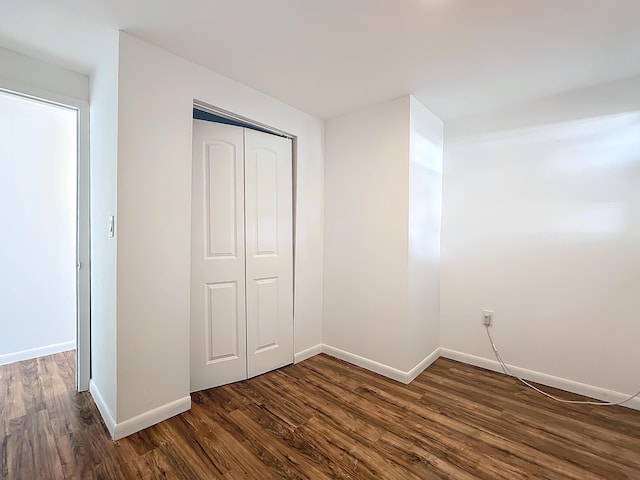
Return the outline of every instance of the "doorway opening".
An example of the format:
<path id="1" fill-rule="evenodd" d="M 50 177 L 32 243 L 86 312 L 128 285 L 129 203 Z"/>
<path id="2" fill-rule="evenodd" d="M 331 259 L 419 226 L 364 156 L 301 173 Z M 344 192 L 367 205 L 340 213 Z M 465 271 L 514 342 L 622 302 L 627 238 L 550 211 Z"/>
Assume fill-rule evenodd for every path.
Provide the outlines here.
<path id="1" fill-rule="evenodd" d="M 88 389 L 89 373 L 89 262 L 88 209 L 87 106 L 80 102 L 61 102 L 0 89 L 0 219 L 3 225 L 3 234 L 0 238 L 0 299 L 1 311 L 0 366 L 52 355 L 75 371 L 76 386 L 79 391 Z"/>

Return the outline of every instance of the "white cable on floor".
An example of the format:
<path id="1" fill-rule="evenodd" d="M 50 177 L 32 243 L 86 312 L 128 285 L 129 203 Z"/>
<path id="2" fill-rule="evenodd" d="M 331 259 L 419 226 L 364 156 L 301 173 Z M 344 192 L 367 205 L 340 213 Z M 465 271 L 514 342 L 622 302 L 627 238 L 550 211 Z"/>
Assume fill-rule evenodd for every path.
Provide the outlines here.
<path id="1" fill-rule="evenodd" d="M 580 404 L 602 406 L 614 406 L 623 404 L 640 395 L 640 390 L 634 394 L 618 402 L 606 402 L 584 401 L 578 401 L 562 399 L 545 392 L 533 385 L 514 373 L 503 360 L 493 340 L 488 326 L 485 326 L 495 357 L 502 367 L 505 374 L 509 375 L 516 378 L 525 385 L 545 396 L 561 403 Z"/>

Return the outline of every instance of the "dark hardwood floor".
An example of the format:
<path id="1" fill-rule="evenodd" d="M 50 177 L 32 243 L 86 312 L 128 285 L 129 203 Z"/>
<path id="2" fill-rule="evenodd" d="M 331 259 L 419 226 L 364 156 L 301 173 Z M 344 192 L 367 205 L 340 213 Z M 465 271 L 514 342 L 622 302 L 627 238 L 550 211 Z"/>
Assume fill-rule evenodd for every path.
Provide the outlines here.
<path id="1" fill-rule="evenodd" d="M 517 479 L 521 478 L 576 479 L 640 479 L 640 412 L 618 407 L 562 406 L 521 387 L 511 378 L 441 358 L 408 387 L 324 355 L 247 381 L 194 394 L 192 410 L 127 438 L 112 442 L 88 393 L 74 393 L 73 351 L 0 367 L 0 479 L 265 479 L 269 478 L 430 479 Z"/>

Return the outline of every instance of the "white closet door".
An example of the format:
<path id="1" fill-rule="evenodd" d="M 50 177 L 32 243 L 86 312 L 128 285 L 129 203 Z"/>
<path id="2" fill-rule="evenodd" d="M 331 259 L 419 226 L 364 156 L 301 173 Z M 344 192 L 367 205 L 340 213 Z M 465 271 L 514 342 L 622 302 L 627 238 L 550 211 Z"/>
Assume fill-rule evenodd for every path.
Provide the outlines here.
<path id="1" fill-rule="evenodd" d="M 245 130 L 245 199 L 247 322 L 247 348 L 248 376 L 252 377 L 291 363 L 293 359 L 293 249 L 292 226 L 292 149 L 291 140 L 251 130 Z"/>
<path id="2" fill-rule="evenodd" d="M 191 392 L 241 380 L 247 377 L 245 290 L 244 201 L 244 129 L 198 120 L 193 121 L 192 239 L 191 284 Z"/>

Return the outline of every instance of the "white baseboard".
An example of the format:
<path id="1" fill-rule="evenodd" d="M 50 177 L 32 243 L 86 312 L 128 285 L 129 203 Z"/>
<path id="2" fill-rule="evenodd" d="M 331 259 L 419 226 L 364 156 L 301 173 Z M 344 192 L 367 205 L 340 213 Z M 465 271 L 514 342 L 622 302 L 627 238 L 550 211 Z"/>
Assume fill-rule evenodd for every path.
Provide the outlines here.
<path id="1" fill-rule="evenodd" d="M 132 434 L 161 422 L 174 416 L 184 412 L 191 408 L 191 397 L 187 396 L 154 409 L 120 423 L 116 423 L 112 413 L 95 383 L 91 380 L 89 386 L 89 390 L 113 440 L 118 440 Z"/>
<path id="2" fill-rule="evenodd" d="M 324 353 L 392 379 L 407 384 L 411 382 L 441 356 L 450 359 L 502 373 L 502 368 L 497 361 L 444 348 L 438 348 L 410 370 L 406 372 L 367 358 L 324 344 L 320 344 L 295 354 L 295 364 L 320 353 Z M 123 438 L 186 411 L 191 408 L 191 397 L 187 396 L 154 409 L 120 423 L 116 423 L 112 414 L 95 383 L 91 379 L 89 389 L 111 435 L 114 440 Z M 544 385 L 604 401 L 619 401 L 629 396 L 621 393 L 513 366 L 509 365 L 513 372 L 525 379 Z M 636 410 L 640 410 L 640 398 L 636 398 L 623 405 Z"/>
<path id="3" fill-rule="evenodd" d="M 433 352 L 420 362 L 407 373 L 406 381 L 403 383 L 409 384 L 419 375 L 425 370 L 436 360 L 440 357 L 440 348 L 436 348 Z"/>
<path id="4" fill-rule="evenodd" d="M 185 396 L 185 397 L 161 406 L 115 425 L 115 431 L 112 436 L 115 441 L 154 425 L 186 411 L 191 408 L 191 396 Z"/>
<path id="5" fill-rule="evenodd" d="M 622 400 L 628 397 L 629 395 L 566 379 L 549 375 L 539 372 L 508 365 L 508 366 L 514 373 L 527 380 L 551 387 L 607 402 L 613 402 Z M 504 373 L 499 363 L 495 360 L 488 359 L 444 348 L 440 348 L 440 356 L 497 372 Z M 638 397 L 622 405 L 636 410 L 640 410 L 640 399 Z"/>
<path id="6" fill-rule="evenodd" d="M 314 346 L 297 353 L 294 356 L 294 363 L 298 363 L 303 361 L 322 352 L 323 350 L 323 344 L 319 344 Z"/>
<path id="7" fill-rule="evenodd" d="M 439 349 L 437 349 L 409 371 L 406 372 L 386 365 L 373 360 L 350 353 L 325 344 L 322 351 L 327 354 L 392 379 L 403 383 L 408 384 L 430 365 L 439 357 Z"/>
<path id="8" fill-rule="evenodd" d="M 111 411 L 107 405 L 101 393 L 92 378 L 89 383 L 89 391 L 93 398 L 98 410 L 101 415 L 110 434 L 112 438 L 114 438 L 115 428 L 116 425 L 114 417 Z"/>
<path id="9" fill-rule="evenodd" d="M 4 365 L 20 361 L 31 359 L 76 349 L 76 341 L 68 341 L 70 342 L 65 342 L 26 350 L 7 354 L 0 355 L 0 365 Z"/>

